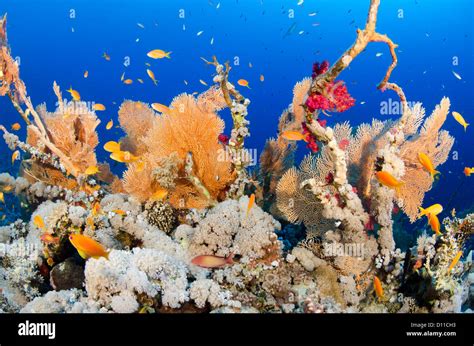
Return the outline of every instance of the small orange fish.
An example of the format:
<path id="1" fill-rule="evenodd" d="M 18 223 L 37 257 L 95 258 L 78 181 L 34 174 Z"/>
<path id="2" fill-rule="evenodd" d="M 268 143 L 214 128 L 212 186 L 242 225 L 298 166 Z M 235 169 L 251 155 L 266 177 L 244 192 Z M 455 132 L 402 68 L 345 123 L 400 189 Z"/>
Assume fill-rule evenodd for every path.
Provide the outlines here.
<path id="1" fill-rule="evenodd" d="M 11 127 L 11 128 L 13 131 L 17 131 L 21 129 L 21 125 L 18 123 L 14 123 Z"/>
<path id="2" fill-rule="evenodd" d="M 81 99 L 81 97 L 78 91 L 73 89 L 72 90 L 72 86 L 67 90 L 65 91 L 69 92 L 74 101 L 80 101 Z"/>
<path id="3" fill-rule="evenodd" d="M 289 130 L 288 131 L 284 131 L 282 134 L 281 132 L 281 136 L 285 139 L 293 141 L 298 141 L 302 140 L 306 141 L 306 137 L 303 133 L 296 131 Z"/>
<path id="4" fill-rule="evenodd" d="M 260 81 L 263 82 L 264 82 L 265 78 L 263 74 L 261 74 L 260 77 Z"/>
<path id="5" fill-rule="evenodd" d="M 45 225 L 43 219 L 40 215 L 36 215 L 33 219 L 33 223 L 36 227 L 41 229 L 45 228 Z"/>
<path id="6" fill-rule="evenodd" d="M 160 49 L 154 49 L 156 50 L 149 51 L 147 54 L 148 57 L 155 59 L 159 59 L 166 58 L 171 59 L 170 54 L 172 53 L 171 51 L 167 52 L 164 51 Z"/>
<path id="7" fill-rule="evenodd" d="M 12 164 L 17 160 L 20 154 L 20 153 L 17 149 L 12 155 L 11 162 L 12 160 Z"/>
<path id="8" fill-rule="evenodd" d="M 11 185 L 7 185 L 2 188 L 4 190 L 2 191 L 7 193 L 12 191 L 13 190 L 13 186 Z"/>
<path id="9" fill-rule="evenodd" d="M 206 268 L 217 268 L 222 267 L 229 264 L 233 264 L 233 254 L 231 254 L 227 257 L 222 257 L 210 255 L 201 255 L 196 257 L 191 260 L 191 264 L 192 263 L 198 266 Z"/>
<path id="10" fill-rule="evenodd" d="M 148 75 L 155 85 L 159 84 L 158 83 L 158 82 L 155 77 L 154 72 L 149 69 L 146 70 Z"/>
<path id="11" fill-rule="evenodd" d="M 384 292 L 380 279 L 376 276 L 374 276 L 374 289 L 376 294 L 379 299 L 380 300 L 384 298 Z"/>
<path id="12" fill-rule="evenodd" d="M 247 208 L 246 215 L 247 217 L 249 212 L 253 206 L 255 202 L 255 194 L 252 193 L 249 199 L 248 205 Z"/>
<path id="13" fill-rule="evenodd" d="M 114 141 L 110 141 L 106 143 L 105 144 L 103 147 L 107 152 L 112 152 L 110 153 L 116 152 L 121 150 L 120 147 L 120 143 L 118 143 Z"/>
<path id="14" fill-rule="evenodd" d="M 166 106 L 162 104 L 158 103 L 152 103 L 151 106 L 155 111 L 162 113 L 169 113 L 170 111 L 170 109 Z"/>
<path id="15" fill-rule="evenodd" d="M 474 173 L 474 167 L 470 168 L 471 167 L 466 167 L 465 166 L 464 171 L 465 176 L 469 177 L 470 175 Z"/>
<path id="16" fill-rule="evenodd" d="M 428 222 L 431 227 L 431 228 L 437 235 L 441 235 L 442 234 L 440 231 L 440 223 L 439 219 L 436 215 L 432 214 L 428 214 Z"/>
<path id="17" fill-rule="evenodd" d="M 40 238 L 41 241 L 47 244 L 54 243 L 59 243 L 59 237 L 54 237 L 50 234 L 49 233 L 45 233 L 41 235 Z"/>
<path id="18" fill-rule="evenodd" d="M 425 215 L 428 217 L 429 214 L 433 215 L 437 215 L 441 213 L 443 210 L 443 208 L 441 204 L 434 204 L 426 208 L 419 207 L 420 212 L 419 217 L 419 218 Z"/>
<path id="19" fill-rule="evenodd" d="M 250 90 L 249 83 L 247 80 L 243 79 L 239 79 L 237 82 L 238 85 L 249 88 Z"/>
<path id="20" fill-rule="evenodd" d="M 95 216 L 99 214 L 100 210 L 100 204 L 99 202 L 95 202 L 92 207 L 92 215 Z"/>
<path id="21" fill-rule="evenodd" d="M 414 270 L 419 270 L 417 269 L 421 268 L 422 264 L 422 259 L 418 259 L 415 263 L 413 267 Z"/>
<path id="22" fill-rule="evenodd" d="M 379 171 L 375 173 L 377 180 L 383 185 L 392 189 L 395 189 L 398 194 L 399 189 L 404 183 L 403 181 L 399 181 L 388 172 L 384 171 Z"/>
<path id="23" fill-rule="evenodd" d="M 114 122 L 113 124 L 113 120 L 110 120 L 106 125 L 106 130 L 110 130 L 113 126 Z"/>
<path id="24" fill-rule="evenodd" d="M 3 192 L 0 192 L 0 202 L 5 203 L 4 194 Z"/>
<path id="25" fill-rule="evenodd" d="M 459 261 L 462 256 L 463 252 L 462 251 L 458 251 L 455 256 L 453 260 L 449 266 L 448 268 L 448 272 L 452 270 L 456 265 Z"/>
<path id="26" fill-rule="evenodd" d="M 158 189 L 158 190 L 154 192 L 150 199 L 152 201 L 160 201 L 166 198 L 168 194 L 168 191 L 165 189 Z"/>
<path id="27" fill-rule="evenodd" d="M 418 155 L 418 159 L 421 164 L 430 174 L 433 179 L 434 179 L 435 175 L 440 174 L 440 172 L 434 169 L 434 167 L 430 158 L 425 154 L 420 152 Z"/>
<path id="28" fill-rule="evenodd" d="M 143 161 L 139 161 L 135 166 L 136 173 L 137 172 L 142 172 L 144 170 L 145 166 L 145 162 Z"/>
<path id="29" fill-rule="evenodd" d="M 123 216 L 127 214 L 126 213 L 124 210 L 118 209 L 114 209 L 116 210 L 112 210 L 115 214 Z"/>
<path id="30" fill-rule="evenodd" d="M 106 53 L 104 52 L 102 56 L 105 60 L 110 61 L 110 56 Z"/>
<path id="31" fill-rule="evenodd" d="M 127 151 L 115 151 L 117 152 L 113 152 L 110 156 L 110 158 L 118 162 L 124 163 L 128 163 L 132 162 L 137 161 L 139 157 L 135 156 L 129 152 Z"/>
<path id="32" fill-rule="evenodd" d="M 93 106 L 93 110 L 100 111 L 105 111 L 106 109 L 106 108 L 103 104 L 97 103 L 96 102 Z"/>
<path id="33" fill-rule="evenodd" d="M 76 249 L 82 258 L 87 259 L 91 257 L 96 259 L 102 257 L 108 258 L 108 253 L 103 245 L 102 245 L 96 241 L 89 237 L 85 236 L 81 234 L 70 234 L 69 239 L 71 243 Z"/>
<path id="34" fill-rule="evenodd" d="M 133 80 L 131 79 L 125 79 L 123 82 L 124 84 L 129 85 L 133 83 Z"/>
<path id="35" fill-rule="evenodd" d="M 84 72 L 84 73 L 83 77 L 86 78 L 88 78 L 88 74 L 89 74 L 87 70 Z"/>
<path id="36" fill-rule="evenodd" d="M 98 173 L 99 172 L 99 168 L 95 165 L 94 166 L 90 166 L 86 169 L 84 173 L 86 174 L 84 175 L 93 175 Z"/>

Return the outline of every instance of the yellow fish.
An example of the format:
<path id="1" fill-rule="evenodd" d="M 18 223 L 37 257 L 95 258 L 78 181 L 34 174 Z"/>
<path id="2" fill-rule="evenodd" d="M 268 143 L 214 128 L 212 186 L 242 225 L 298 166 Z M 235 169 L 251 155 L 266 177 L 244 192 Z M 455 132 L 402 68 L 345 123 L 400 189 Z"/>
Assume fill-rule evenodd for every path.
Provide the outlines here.
<path id="1" fill-rule="evenodd" d="M 110 56 L 106 53 L 104 52 L 102 56 L 105 60 L 110 61 Z"/>
<path id="2" fill-rule="evenodd" d="M 102 245 L 96 241 L 89 237 L 85 236 L 81 234 L 72 234 L 68 236 L 71 244 L 75 247 L 82 258 L 87 259 L 91 257 L 96 259 L 102 257 L 108 258 L 108 253 L 103 245 Z"/>
<path id="3" fill-rule="evenodd" d="M 467 176 L 469 176 L 474 173 L 474 167 L 470 168 L 471 167 L 465 167 L 464 170 L 464 174 Z"/>
<path id="4" fill-rule="evenodd" d="M 468 124 L 460 113 L 453 111 L 452 114 L 455 120 L 464 127 L 465 132 L 466 131 L 469 124 Z"/>
<path id="5" fill-rule="evenodd" d="M 153 81 L 156 86 L 158 82 L 155 78 L 155 76 L 153 72 L 154 71 L 152 71 L 149 69 L 146 70 L 148 75 L 152 81 Z"/>
<path id="6" fill-rule="evenodd" d="M 68 90 L 65 91 L 69 92 L 74 101 L 80 101 L 81 97 L 78 91 L 77 90 L 73 90 L 71 86 Z"/>
<path id="7" fill-rule="evenodd" d="M 20 154 L 20 153 L 17 149 L 12 155 L 11 162 L 12 160 L 12 164 L 17 160 Z"/>
<path id="8" fill-rule="evenodd" d="M 138 157 L 135 156 L 130 153 L 131 152 L 125 151 L 115 151 L 117 152 L 113 152 L 110 156 L 110 158 L 116 161 L 123 163 L 129 163 L 138 160 Z"/>
<path id="9" fill-rule="evenodd" d="M 243 79 L 239 79 L 237 83 L 238 83 L 238 85 L 249 88 L 250 90 L 249 83 L 247 80 Z"/>
<path id="10" fill-rule="evenodd" d="M 428 214 L 428 222 L 431 227 L 431 228 L 437 235 L 441 235 L 442 234 L 440 231 L 440 222 L 437 216 L 433 214 Z"/>
<path id="11" fill-rule="evenodd" d="M 430 174 L 433 179 L 434 179 L 435 175 L 440 173 L 439 171 L 435 170 L 431 160 L 426 154 L 420 152 L 418 155 L 418 159 L 421 164 Z"/>
<path id="12" fill-rule="evenodd" d="M 110 141 L 106 143 L 105 144 L 103 148 L 108 152 L 112 152 L 120 151 L 120 143 L 118 143 L 114 141 Z"/>
<path id="13" fill-rule="evenodd" d="M 429 214 L 433 215 L 437 215 L 441 213 L 443 210 L 443 208 L 441 204 L 434 204 L 427 208 L 425 208 L 419 207 L 420 213 L 419 218 L 425 215 L 428 216 Z"/>
<path id="14" fill-rule="evenodd" d="M 106 130 L 110 130 L 113 126 L 113 120 L 110 120 L 106 125 Z"/>
<path id="15" fill-rule="evenodd" d="M 14 123 L 11 127 L 11 128 L 13 131 L 17 131 L 21 129 L 21 125 L 18 123 Z"/>
<path id="16" fill-rule="evenodd" d="M 106 109 L 106 108 L 103 104 L 97 103 L 93 105 L 93 109 L 97 111 L 105 111 Z"/>
<path id="17" fill-rule="evenodd" d="M 95 202 L 92 207 L 92 215 L 95 216 L 99 214 L 100 210 L 100 204 L 99 202 Z"/>
<path id="18" fill-rule="evenodd" d="M 374 289 L 376 294 L 379 299 L 380 300 L 384 298 L 384 292 L 380 279 L 376 276 L 374 276 Z"/>
<path id="19" fill-rule="evenodd" d="M 170 109 L 166 106 L 162 104 L 158 103 L 152 103 L 151 106 L 155 111 L 162 113 L 169 113 Z"/>
<path id="20" fill-rule="evenodd" d="M 99 168 L 98 167 L 94 165 L 95 166 L 90 166 L 85 170 L 85 174 L 88 175 L 93 175 L 98 173 L 99 172 Z"/>
<path id="21" fill-rule="evenodd" d="M 84 73 L 83 77 L 86 78 L 88 78 L 88 73 L 87 69 Z"/>
<path id="22" fill-rule="evenodd" d="M 0 192 L 0 201 L 3 203 L 5 203 L 4 197 L 4 193 L 2 192 Z"/>
<path id="23" fill-rule="evenodd" d="M 452 270 L 459 261 L 463 253 L 462 251 L 458 251 L 453 260 L 451 263 L 448 268 L 448 272 Z"/>
<path id="24" fill-rule="evenodd" d="M 126 215 L 126 212 L 124 210 L 118 209 L 113 210 L 111 211 L 114 212 L 114 213 L 122 216 Z"/>
<path id="25" fill-rule="evenodd" d="M 164 51 L 160 49 L 154 49 L 156 50 L 149 51 L 147 54 L 148 57 L 155 59 L 159 59 L 166 58 L 171 59 L 170 54 L 172 53 L 171 51 L 167 52 Z"/>
<path id="26" fill-rule="evenodd" d="M 252 193 L 249 199 L 248 205 L 247 207 L 246 216 L 248 216 L 248 214 L 253 206 L 255 202 L 255 194 Z"/>
<path id="27" fill-rule="evenodd" d="M 168 191 L 165 189 L 158 189 L 158 190 L 154 192 L 150 199 L 152 200 L 150 201 L 160 201 L 166 198 L 168 194 Z"/>
<path id="28" fill-rule="evenodd" d="M 298 141 L 302 140 L 306 141 L 306 136 L 302 133 L 301 132 L 288 130 L 289 131 L 284 131 L 281 135 L 283 139 L 294 141 Z"/>
<path id="29" fill-rule="evenodd" d="M 40 215 L 36 215 L 33 219 L 33 224 L 38 228 L 43 229 L 45 228 L 45 224 L 42 217 Z"/>
<path id="30" fill-rule="evenodd" d="M 404 183 L 403 181 L 399 181 L 388 172 L 384 171 L 379 171 L 375 173 L 377 180 L 383 185 L 392 189 L 395 189 L 398 194 L 399 189 Z"/>
<path id="31" fill-rule="evenodd" d="M 127 79 L 123 80 L 123 83 L 127 85 L 129 85 L 133 83 L 133 80 L 131 79 Z"/>

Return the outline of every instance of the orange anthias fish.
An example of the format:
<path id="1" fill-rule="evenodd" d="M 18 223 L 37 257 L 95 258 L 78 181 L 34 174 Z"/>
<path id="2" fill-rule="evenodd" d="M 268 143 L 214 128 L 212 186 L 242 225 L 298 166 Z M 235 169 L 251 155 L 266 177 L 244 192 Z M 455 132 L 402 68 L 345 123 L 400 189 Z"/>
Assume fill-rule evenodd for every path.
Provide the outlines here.
<path id="1" fill-rule="evenodd" d="M 110 120 L 106 125 L 106 129 L 109 130 L 112 128 L 114 123 L 113 124 L 113 120 Z"/>
<path id="2" fill-rule="evenodd" d="M 103 104 L 98 103 L 94 104 L 93 109 L 93 110 L 100 111 L 105 111 L 106 109 L 106 108 Z"/>
<path id="3" fill-rule="evenodd" d="M 45 228 L 45 225 L 43 219 L 40 215 L 36 215 L 33 219 L 33 223 L 36 227 L 41 229 Z"/>
<path id="4" fill-rule="evenodd" d="M 121 150 L 120 147 L 120 143 L 114 141 L 110 141 L 106 143 L 105 144 L 103 147 L 107 152 L 112 152 L 110 153 L 116 152 Z"/>
<path id="5" fill-rule="evenodd" d="M 264 82 L 265 78 L 263 74 L 261 74 L 260 77 L 260 81 L 263 82 Z"/>
<path id="6" fill-rule="evenodd" d="M 167 197 L 168 193 L 169 192 L 165 189 L 159 188 L 158 190 L 154 192 L 150 199 L 152 201 L 161 201 Z"/>
<path id="7" fill-rule="evenodd" d="M 283 138 L 289 140 L 294 141 L 298 141 L 302 140 L 306 141 L 306 138 L 304 134 L 300 132 L 296 131 L 288 130 L 289 131 L 284 131 L 281 135 Z"/>
<path id="8" fill-rule="evenodd" d="M 458 251 L 455 256 L 453 260 L 449 266 L 448 268 L 448 272 L 452 270 L 459 261 L 462 256 L 463 252 L 462 251 Z"/>
<path id="9" fill-rule="evenodd" d="M 392 189 L 394 189 L 398 192 L 399 188 L 405 183 L 403 181 L 399 181 L 388 172 L 384 171 L 379 171 L 375 173 L 377 180 L 383 185 Z"/>
<path id="10" fill-rule="evenodd" d="M 428 216 L 429 214 L 433 215 L 437 215 L 441 213 L 443 210 L 443 208 L 441 204 L 434 204 L 427 208 L 425 208 L 419 207 L 420 213 L 419 218 L 425 215 Z"/>
<path id="11" fill-rule="evenodd" d="M 127 151 L 117 151 L 111 153 L 110 158 L 118 162 L 124 163 L 128 163 L 136 161 L 140 158 L 134 155 Z"/>
<path id="12" fill-rule="evenodd" d="M 123 83 L 127 85 L 129 85 L 133 83 L 133 80 L 131 79 L 127 79 L 123 80 Z"/>
<path id="13" fill-rule="evenodd" d="M 102 56 L 105 60 L 110 61 L 110 56 L 106 53 L 104 52 Z"/>
<path id="14" fill-rule="evenodd" d="M 437 235 L 441 235 L 442 234 L 440 231 L 440 223 L 439 219 L 436 215 L 432 214 L 428 214 L 428 222 L 431 227 L 431 228 Z"/>
<path id="15" fill-rule="evenodd" d="M 152 103 L 151 106 L 155 111 L 162 113 L 167 113 L 171 110 L 168 107 L 162 104 L 158 103 Z"/>
<path id="16" fill-rule="evenodd" d="M 249 83 L 247 80 L 243 79 L 239 79 L 237 82 L 238 85 L 249 88 L 250 90 Z"/>
<path id="17" fill-rule="evenodd" d="M 191 264 L 192 263 L 198 266 L 206 268 L 219 268 L 229 264 L 233 264 L 233 254 L 231 254 L 227 257 L 222 257 L 210 255 L 201 255 L 196 257 L 191 260 Z"/>
<path id="18" fill-rule="evenodd" d="M 379 300 L 384 298 L 384 292 L 380 279 L 376 276 L 374 276 L 374 289 L 376 294 L 379 299 Z"/>
<path id="19" fill-rule="evenodd" d="M 99 214 L 100 210 L 100 204 L 99 202 L 95 202 L 92 207 L 92 215 L 95 216 Z"/>
<path id="20" fill-rule="evenodd" d="M 115 213 L 115 214 L 123 216 L 127 214 L 126 213 L 124 210 L 118 209 L 113 210 L 111 211 Z"/>
<path id="21" fill-rule="evenodd" d="M 20 154 L 20 153 L 17 149 L 12 155 L 11 162 L 12 160 L 12 164 L 17 160 Z"/>
<path id="22" fill-rule="evenodd" d="M 83 77 L 86 78 L 88 78 L 88 73 L 87 69 L 84 73 Z"/>
<path id="23" fill-rule="evenodd" d="M 249 213 L 255 202 L 255 194 L 251 194 L 250 198 L 249 199 L 248 205 L 247 208 L 246 215 L 247 217 Z"/>
<path id="24" fill-rule="evenodd" d="M 108 253 L 103 245 L 102 245 L 96 241 L 89 237 L 85 236 L 81 234 L 72 234 L 68 236 L 71 244 L 75 247 L 82 258 L 87 259 L 91 257 L 96 259 L 102 257 L 108 258 Z"/>
<path id="25" fill-rule="evenodd" d="M 434 179 L 435 175 L 440 173 L 439 171 L 435 170 L 431 160 L 427 155 L 423 153 L 419 153 L 418 155 L 418 159 L 421 164 L 430 174 L 433 179 Z"/>
<path id="26" fill-rule="evenodd" d="M 99 172 L 99 168 L 95 165 L 96 166 L 90 166 L 86 169 L 84 173 L 87 175 L 93 175 L 98 173 Z"/>
<path id="27" fill-rule="evenodd" d="M 149 51 L 147 54 L 148 57 L 155 59 L 159 59 L 166 58 L 171 59 L 170 54 L 172 53 L 171 51 L 167 52 L 164 51 L 160 49 L 154 49 L 156 50 Z"/>
<path id="28" fill-rule="evenodd" d="M 0 202 L 5 203 L 4 194 L 3 192 L 0 192 Z"/>
<path id="29" fill-rule="evenodd" d="M 69 92 L 74 101 L 80 101 L 81 99 L 81 97 L 78 91 L 73 89 L 72 88 L 71 86 L 68 90 L 65 91 Z"/>
<path id="30" fill-rule="evenodd" d="M 154 72 L 149 69 L 146 70 L 146 71 L 148 75 L 155 85 L 159 84 L 158 83 L 158 82 L 155 77 Z"/>
<path id="31" fill-rule="evenodd" d="M 21 125 L 18 123 L 14 123 L 11 127 L 11 128 L 13 131 L 17 131 L 21 129 Z"/>
<path id="32" fill-rule="evenodd" d="M 472 176 L 470 175 L 474 173 L 474 167 L 470 168 L 471 167 L 465 167 L 464 169 L 464 173 L 467 177 Z"/>
<path id="33" fill-rule="evenodd" d="M 59 241 L 59 237 L 55 237 L 48 233 L 45 233 L 41 235 L 40 238 L 41 241 L 47 244 L 54 243 L 58 243 Z"/>

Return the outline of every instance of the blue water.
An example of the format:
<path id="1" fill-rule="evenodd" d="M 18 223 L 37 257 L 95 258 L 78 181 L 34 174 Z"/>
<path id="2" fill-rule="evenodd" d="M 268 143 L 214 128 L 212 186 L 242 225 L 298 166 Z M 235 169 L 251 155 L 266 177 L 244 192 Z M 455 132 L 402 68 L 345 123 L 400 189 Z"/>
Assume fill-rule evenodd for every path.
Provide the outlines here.
<path id="1" fill-rule="evenodd" d="M 203 91 L 207 88 L 199 83 L 200 78 L 211 85 L 213 69 L 205 65 L 200 58 L 216 55 L 221 61 L 239 59 L 240 64 L 232 67 L 231 80 L 248 79 L 251 89 L 240 90 L 253 102 L 249 108 L 252 134 L 246 146 L 261 151 L 267 138 L 275 136 L 278 118 L 291 101 L 293 84 L 311 74 L 312 62 L 326 60 L 333 62 L 354 42 L 356 28 L 365 26 L 369 0 L 345 1 L 321 0 L 307 0 L 299 7 L 296 0 L 223 0 L 219 1 L 193 0 L 170 1 L 160 0 L 117 1 L 107 0 L 49 1 L 1 0 L 0 13 L 8 12 L 8 35 L 13 54 L 21 58 L 21 75 L 35 104 L 46 102 L 51 111 L 56 101 L 51 84 L 56 80 L 64 90 L 70 86 L 81 92 L 81 99 L 104 103 L 108 110 L 99 114 L 102 122 L 99 128 L 101 143 L 116 139 L 123 134 L 118 128 L 105 132 L 105 124 L 111 119 L 116 119 L 119 104 L 126 99 L 168 104 L 176 94 L 186 92 Z M 423 102 L 428 114 L 444 95 L 450 96 L 453 109 L 463 114 L 468 122 L 474 123 L 473 83 L 474 79 L 473 28 L 474 6 L 472 0 L 383 0 L 379 10 L 378 31 L 389 35 L 399 46 L 399 62 L 390 79 L 403 87 L 410 102 Z M 356 105 L 348 111 L 329 118 L 329 123 L 349 120 L 353 126 L 375 118 L 385 119 L 387 115 L 380 115 L 382 102 L 397 101 L 397 96 L 389 91 L 383 93 L 376 89 L 391 60 L 387 47 L 381 43 L 372 43 L 340 77 L 346 82 L 350 93 L 356 98 Z M 474 177 L 466 178 L 461 171 L 466 166 L 474 166 L 473 139 L 474 125 L 466 132 L 450 115 L 444 128 L 457 138 L 450 159 L 440 169 L 442 177 L 425 199 L 425 204 L 440 202 L 449 210 L 454 207 L 460 212 L 474 209 Z M 7 126 L 20 120 L 7 99 L 0 101 L 1 122 Z M 0 150 L 2 170 L 15 172 L 9 163 L 11 153 L 1 140 Z M 147 51 L 157 48 L 172 52 L 172 59 L 153 60 L 146 57 Z M 159 83 L 156 87 L 147 76 L 145 62 L 150 63 Z M 123 72 L 136 81 L 131 85 L 125 85 L 119 80 Z M 98 151 L 99 159 L 105 160 L 106 156 L 101 145 Z M 307 151 L 302 144 L 297 157 L 302 157 Z M 101 56 L 106 51 L 111 57 L 111 61 L 105 61 Z M 130 57 L 131 66 L 124 66 L 125 57 Z M 462 80 L 455 79 L 452 70 L 462 76 Z M 89 70 L 89 78 L 83 79 L 84 70 Z M 231 121 L 226 113 L 227 132 Z M 137 77 L 146 81 L 143 85 L 136 82 Z M 259 82 L 260 73 L 265 76 L 265 82 Z M 453 153 L 457 153 L 458 160 L 453 159 Z M 458 66 L 452 65 L 457 57 Z M 183 9 L 185 18 L 179 16 Z"/>

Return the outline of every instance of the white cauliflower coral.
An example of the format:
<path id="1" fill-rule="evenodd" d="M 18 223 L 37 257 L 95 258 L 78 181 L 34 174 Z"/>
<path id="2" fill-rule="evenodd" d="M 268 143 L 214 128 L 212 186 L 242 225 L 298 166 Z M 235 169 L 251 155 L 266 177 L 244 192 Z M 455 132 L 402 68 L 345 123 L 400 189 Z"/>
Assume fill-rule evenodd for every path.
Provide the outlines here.
<path id="1" fill-rule="evenodd" d="M 171 257 L 159 250 L 135 248 L 131 251 L 112 250 L 109 255 L 109 259 L 101 258 L 97 260 L 93 259 L 87 260 L 85 271 L 85 285 L 89 297 L 96 300 L 104 307 L 110 307 L 117 312 L 130 312 L 131 307 L 139 306 L 133 302 L 137 294 L 143 293 L 153 298 L 160 292 L 163 305 L 178 309 L 181 304 L 188 300 L 187 283 L 187 269 L 185 263 Z M 128 291 L 130 294 L 123 293 Z"/>
<path id="2" fill-rule="evenodd" d="M 181 235 L 180 228 L 186 227 L 186 232 L 189 236 L 189 252 L 191 256 L 206 255 L 227 256 L 231 253 L 242 256 L 241 261 L 245 262 L 251 260 L 262 258 L 267 254 L 267 249 L 275 246 L 280 247 L 274 231 L 280 229 L 280 223 L 274 219 L 271 215 L 265 212 L 255 204 L 247 213 L 249 199 L 246 195 L 237 200 L 227 200 L 218 204 L 217 206 L 210 210 L 204 219 L 194 228 L 194 232 L 189 232 L 189 226 L 179 226 L 176 233 Z"/>

